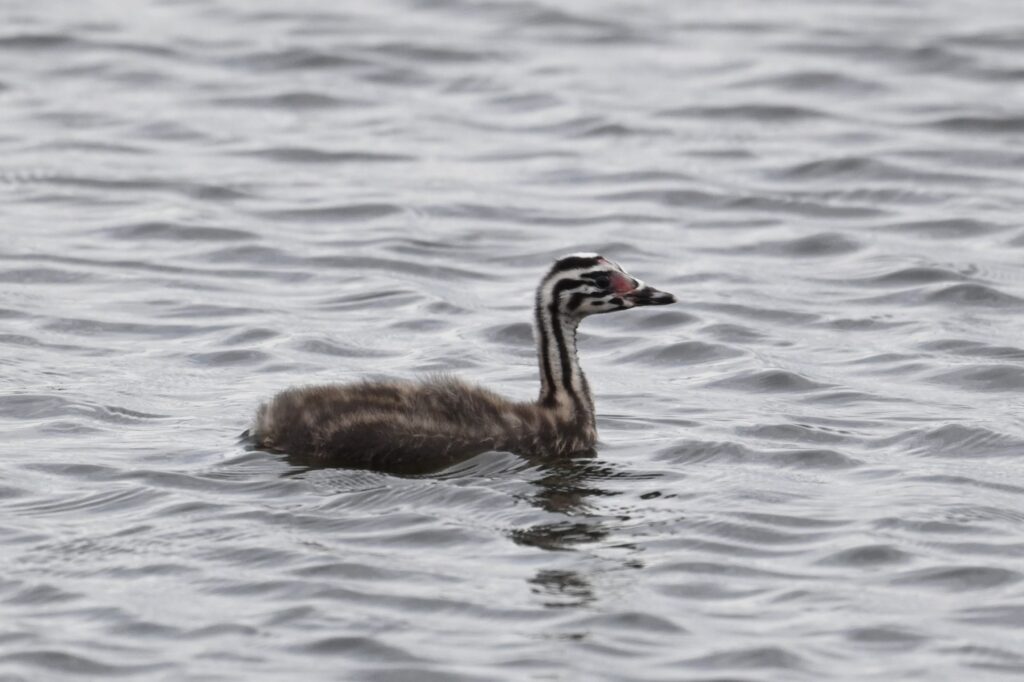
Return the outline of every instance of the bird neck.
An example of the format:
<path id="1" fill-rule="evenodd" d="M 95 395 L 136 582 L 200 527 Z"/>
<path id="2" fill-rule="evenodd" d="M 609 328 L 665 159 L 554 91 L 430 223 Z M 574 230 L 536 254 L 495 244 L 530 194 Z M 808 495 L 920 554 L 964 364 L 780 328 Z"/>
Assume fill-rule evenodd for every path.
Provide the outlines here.
<path id="1" fill-rule="evenodd" d="M 583 422 L 592 428 L 594 421 L 593 403 L 586 378 L 579 364 L 576 339 L 579 320 L 576 316 L 568 316 L 561 312 L 557 304 L 547 300 L 539 291 L 535 311 L 541 386 L 538 404 L 542 407 L 555 410 L 568 420 Z"/>

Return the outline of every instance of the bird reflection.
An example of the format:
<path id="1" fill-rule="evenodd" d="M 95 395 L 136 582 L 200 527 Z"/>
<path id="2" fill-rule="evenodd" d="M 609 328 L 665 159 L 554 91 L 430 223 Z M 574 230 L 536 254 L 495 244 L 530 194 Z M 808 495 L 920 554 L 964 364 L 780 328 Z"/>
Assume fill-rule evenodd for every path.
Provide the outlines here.
<path id="1" fill-rule="evenodd" d="M 563 570 L 539 570 L 535 576 L 528 581 L 534 588 L 535 593 L 547 596 L 544 606 L 551 608 L 561 608 L 581 606 L 594 602 L 596 598 L 593 588 L 589 580 L 585 578 L 577 571 Z"/>
<path id="2" fill-rule="evenodd" d="M 614 544 L 615 558 L 609 558 L 607 541 L 619 534 L 632 517 L 626 513 L 609 514 L 602 507 L 601 500 L 623 494 L 607 484 L 613 480 L 649 478 L 650 474 L 631 472 L 598 457 L 593 451 L 573 458 L 543 458 L 516 456 L 506 453 L 516 470 L 534 475 L 522 484 L 527 487 L 517 497 L 554 518 L 549 521 L 508 530 L 508 537 L 518 545 L 553 552 L 574 552 L 594 545 L 603 551 L 580 556 L 589 565 L 586 573 L 570 568 L 540 568 L 528 581 L 531 591 L 542 596 L 546 607 L 561 608 L 586 605 L 598 599 L 591 576 L 609 571 L 642 568 L 643 564 L 637 557 L 638 547 L 621 541 Z M 423 477 L 462 478 L 482 461 L 478 458 L 466 462 L 467 470 L 457 466 L 442 472 L 398 474 L 325 467 L 304 459 L 285 455 L 286 461 L 296 467 L 280 475 L 289 477 L 324 468 L 336 470 L 340 475 L 319 482 L 338 492 L 388 486 L 386 479 L 391 476 L 409 477 L 413 480 Z M 593 559 L 601 566 L 595 569 Z"/>
<path id="3" fill-rule="evenodd" d="M 566 550 L 583 543 L 600 541 L 608 534 L 596 517 L 588 518 L 585 512 L 588 507 L 588 497 L 615 495 L 596 486 L 602 468 L 591 453 L 585 458 L 546 460 L 532 460 L 541 476 L 531 482 L 532 491 L 522 497 L 535 507 L 560 516 L 577 517 L 511 530 L 511 539 L 518 544 L 532 546 L 548 550 Z"/>
<path id="4" fill-rule="evenodd" d="M 537 462 L 541 475 L 531 482 L 534 490 L 525 498 L 535 507 L 559 516 L 561 520 L 514 529 L 509 534 L 516 544 L 552 551 L 568 552 L 605 541 L 632 518 L 626 514 L 612 516 L 598 512 L 594 503 L 598 498 L 614 497 L 620 493 L 601 486 L 603 481 L 636 476 L 620 470 L 592 454 L 586 458 L 560 459 L 555 461 Z M 544 568 L 528 580 L 534 593 L 543 595 L 545 607 L 556 608 L 583 606 L 596 600 L 597 595 L 590 576 L 577 570 Z M 624 560 L 616 560 L 610 570 L 624 568 L 639 568 L 643 565 L 634 555 Z M 624 543 L 615 546 L 633 554 L 637 547 Z"/>
<path id="5" fill-rule="evenodd" d="M 585 458 L 560 459 L 533 462 L 540 465 L 541 476 L 533 481 L 534 491 L 525 497 L 532 505 L 549 513 L 572 518 L 513 530 L 511 536 L 517 544 L 533 546 L 549 550 L 568 550 L 582 544 L 597 542 L 606 538 L 611 530 L 610 524 L 618 524 L 629 520 L 629 516 L 610 517 L 591 513 L 591 498 L 610 497 L 621 494 L 600 487 L 600 482 L 627 475 L 591 454 Z"/>

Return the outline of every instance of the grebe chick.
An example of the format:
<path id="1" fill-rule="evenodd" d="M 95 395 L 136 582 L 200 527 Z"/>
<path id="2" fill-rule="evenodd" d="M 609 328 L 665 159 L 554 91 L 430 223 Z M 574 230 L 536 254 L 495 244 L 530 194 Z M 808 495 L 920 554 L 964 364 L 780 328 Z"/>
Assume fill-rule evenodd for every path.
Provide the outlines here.
<path id="1" fill-rule="evenodd" d="M 412 473 L 435 471 L 488 450 L 505 450 L 529 456 L 566 456 L 591 451 L 597 439 L 594 409 L 589 387 L 576 356 L 576 329 L 581 320 L 591 314 L 614 312 L 642 306 L 674 303 L 674 296 L 649 286 L 626 273 L 619 265 L 595 253 L 571 254 L 556 261 L 538 285 L 535 302 L 535 325 L 541 384 L 539 398 L 534 402 L 512 402 L 490 391 L 449 377 L 433 377 L 418 382 L 392 381 L 299 387 L 285 390 L 259 407 L 252 432 L 258 446 L 287 453 L 309 464 Z"/>

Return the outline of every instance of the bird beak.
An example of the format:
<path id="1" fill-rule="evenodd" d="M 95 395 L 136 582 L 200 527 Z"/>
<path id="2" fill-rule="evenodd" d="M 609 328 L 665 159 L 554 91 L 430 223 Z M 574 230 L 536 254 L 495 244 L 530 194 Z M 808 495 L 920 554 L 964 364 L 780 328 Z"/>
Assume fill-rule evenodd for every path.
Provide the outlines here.
<path id="1" fill-rule="evenodd" d="M 673 294 L 659 290 L 646 284 L 642 285 L 624 297 L 633 302 L 635 306 L 656 305 L 664 305 L 676 302 L 676 298 Z"/>

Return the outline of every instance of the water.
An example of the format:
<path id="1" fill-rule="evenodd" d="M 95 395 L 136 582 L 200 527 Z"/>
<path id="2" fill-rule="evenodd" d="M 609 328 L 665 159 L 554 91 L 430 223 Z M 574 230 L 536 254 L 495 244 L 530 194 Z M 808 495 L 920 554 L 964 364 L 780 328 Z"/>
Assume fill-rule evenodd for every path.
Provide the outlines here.
<path id="1" fill-rule="evenodd" d="M 0 344 L 0 678 L 194 680 L 1018 680 L 1024 669 L 1024 423 L 1024 222 L 1024 22 L 1017 2 L 703 2 L 391 0 L 377 3 L 210 1 L 47 3 L 3 2 L 0 35 Z M 435 476 L 405 478 L 340 470 L 301 470 L 238 439 L 259 402 L 289 384 L 449 370 L 521 399 L 538 390 L 528 316 L 534 284 L 552 257 L 575 250 L 598 250 L 681 300 L 676 306 L 589 319 L 581 331 L 583 361 L 596 395 L 602 442 L 597 457 L 544 466 L 491 452 Z"/>

